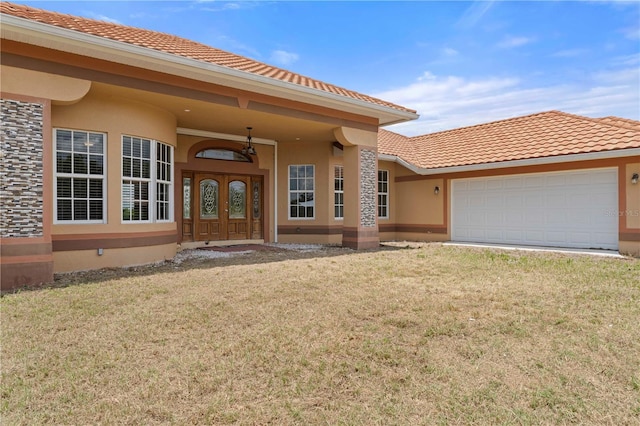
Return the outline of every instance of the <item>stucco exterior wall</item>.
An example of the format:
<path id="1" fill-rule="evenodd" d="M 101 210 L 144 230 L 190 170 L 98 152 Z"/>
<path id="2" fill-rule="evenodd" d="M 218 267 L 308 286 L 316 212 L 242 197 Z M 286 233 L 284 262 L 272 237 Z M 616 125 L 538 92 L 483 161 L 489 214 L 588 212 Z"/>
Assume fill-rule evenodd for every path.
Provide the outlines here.
<path id="1" fill-rule="evenodd" d="M 97 255 L 95 250 L 78 250 L 59 252 L 53 252 L 55 272 L 59 273 L 115 267 L 137 266 L 161 261 L 171 259 L 175 256 L 176 250 L 176 243 L 170 243 L 168 244 L 158 245 L 146 247 L 126 248 L 116 248 L 104 250 L 103 255 Z"/>
<path id="2" fill-rule="evenodd" d="M 72 105 L 64 106 L 52 106 L 52 127 L 102 132 L 107 134 L 106 151 L 107 209 L 106 224 L 53 224 L 53 235 L 72 234 L 155 231 L 175 229 L 175 223 L 148 224 L 144 223 L 122 223 L 121 216 L 122 171 L 121 173 L 122 136 L 127 135 L 153 139 L 173 146 L 177 146 L 176 121 L 174 116 L 153 106 L 130 101 L 120 98 L 89 95 L 84 99 Z"/>
<path id="3" fill-rule="evenodd" d="M 328 243 L 337 238 L 329 232 L 336 232 L 333 205 L 333 191 L 326 190 L 333 187 L 334 171 L 333 166 L 336 162 L 331 159 L 333 151 L 332 142 L 309 143 L 299 142 L 278 142 L 278 241 L 286 243 L 297 243 L 301 242 L 318 243 Z M 315 169 L 315 215 L 314 219 L 302 218 L 289 218 L 289 165 L 313 165 Z"/>
<path id="4" fill-rule="evenodd" d="M 625 164 L 620 166 L 620 174 L 619 179 L 622 184 L 622 188 L 621 193 L 624 197 L 620 212 L 621 220 L 621 227 L 619 249 L 620 253 L 626 254 L 640 258 L 640 183 L 633 184 L 631 180 L 634 173 L 640 174 L 640 160 L 636 157 L 628 160 Z"/>
<path id="5" fill-rule="evenodd" d="M 159 223 L 122 223 L 122 165 L 122 136 L 127 135 L 152 139 L 175 147 L 177 144 L 175 116 L 154 106 L 113 96 L 90 93 L 78 102 L 67 105 L 53 105 L 52 110 L 52 128 L 92 131 L 106 133 L 106 218 L 103 224 L 56 224 L 54 219 L 52 230 L 55 272 L 74 270 L 81 270 L 116 265 L 115 259 L 120 259 L 128 265 L 136 265 L 175 256 L 176 221 Z M 148 250 L 140 250 L 137 244 L 144 240 Z M 156 245 L 163 246 L 162 254 L 156 253 Z M 154 236 L 157 232 L 165 233 L 161 239 Z M 116 241 L 120 242 L 105 245 L 105 241 Z M 169 246 L 173 247 L 170 254 L 167 250 Z M 101 256 L 96 251 L 103 248 Z M 154 258 L 154 253 L 161 257 Z M 51 173 L 55 174 L 52 165 Z"/>
<path id="6" fill-rule="evenodd" d="M 640 182 L 632 185 L 631 180 L 634 173 L 640 174 L 640 162 L 633 162 L 625 165 L 623 170 L 623 174 L 620 178 L 624 180 L 626 188 L 625 192 L 626 200 L 626 208 L 624 214 L 627 229 L 636 229 L 640 230 Z"/>

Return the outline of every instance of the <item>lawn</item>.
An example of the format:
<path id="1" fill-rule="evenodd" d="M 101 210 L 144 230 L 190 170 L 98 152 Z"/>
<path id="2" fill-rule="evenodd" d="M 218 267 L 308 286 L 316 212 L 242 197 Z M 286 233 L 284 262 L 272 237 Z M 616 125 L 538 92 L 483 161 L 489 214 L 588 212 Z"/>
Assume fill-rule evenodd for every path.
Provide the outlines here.
<path id="1" fill-rule="evenodd" d="M 202 259 L 150 268 L 63 277 L 54 287 L 5 295 L 1 299 L 2 424 L 342 424 L 346 425 L 473 424 L 594 424 L 627 425 L 640 423 L 640 260 L 465 248 L 432 244 L 417 248 L 391 248 L 360 252 L 334 248 L 294 255 L 280 252 L 253 253 L 225 259 Z"/>

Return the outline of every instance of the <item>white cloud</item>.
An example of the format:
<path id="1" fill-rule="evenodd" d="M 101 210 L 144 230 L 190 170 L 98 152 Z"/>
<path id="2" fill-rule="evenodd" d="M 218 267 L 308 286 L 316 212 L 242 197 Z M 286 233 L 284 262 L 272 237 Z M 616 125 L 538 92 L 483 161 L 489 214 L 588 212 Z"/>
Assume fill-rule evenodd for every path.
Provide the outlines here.
<path id="1" fill-rule="evenodd" d="M 299 55 L 295 53 L 289 52 L 282 50 L 277 50 L 272 52 L 270 59 L 273 62 L 280 65 L 286 66 L 290 65 L 295 62 L 299 59 Z"/>
<path id="2" fill-rule="evenodd" d="M 551 56 L 556 57 L 561 57 L 572 58 L 581 56 L 588 52 L 588 50 L 586 49 L 577 48 L 575 49 L 568 49 L 559 51 L 552 54 Z"/>
<path id="3" fill-rule="evenodd" d="M 630 27 L 622 29 L 622 33 L 624 34 L 626 38 L 633 40 L 640 40 L 640 26 L 633 26 L 635 27 Z"/>
<path id="4" fill-rule="evenodd" d="M 612 58 L 611 65 L 624 66 L 629 66 L 640 65 L 640 52 L 633 54 L 622 56 Z"/>
<path id="5" fill-rule="evenodd" d="M 456 56 L 460 53 L 458 51 L 452 48 L 446 47 L 442 49 L 442 53 L 444 56 L 451 57 Z"/>
<path id="6" fill-rule="evenodd" d="M 123 25 L 121 24 L 123 23 L 118 20 L 107 16 L 92 12 L 86 12 L 86 16 L 90 17 L 90 18 L 106 22 Z"/>
<path id="7" fill-rule="evenodd" d="M 391 130 L 410 136 L 429 133 L 551 110 L 559 110 L 571 113 L 595 117 L 601 117 L 613 115 L 640 120 L 640 83 L 636 66 L 619 70 L 595 73 L 590 76 L 588 85 L 581 85 L 573 82 L 539 87 L 527 85 L 527 81 L 516 78 L 482 78 L 470 79 L 457 76 L 438 76 L 427 72 L 405 87 L 399 88 L 376 94 L 374 96 L 417 110 L 421 117 L 417 120 L 390 127 Z"/>
<path id="8" fill-rule="evenodd" d="M 470 28 L 476 25 L 489 10 L 493 6 L 494 2 L 493 0 L 486 1 L 476 1 L 471 4 L 465 11 L 461 17 L 456 24 L 457 27 L 462 28 Z"/>
<path id="9" fill-rule="evenodd" d="M 530 43 L 534 41 L 534 38 L 525 37 L 521 36 L 506 36 L 502 41 L 497 44 L 497 47 L 502 48 L 510 48 L 519 47 Z"/>
<path id="10" fill-rule="evenodd" d="M 215 40 L 211 45 L 219 48 L 225 50 L 231 51 L 238 54 L 247 56 L 258 59 L 262 57 L 259 51 L 253 47 L 245 44 L 225 35 L 217 36 Z"/>

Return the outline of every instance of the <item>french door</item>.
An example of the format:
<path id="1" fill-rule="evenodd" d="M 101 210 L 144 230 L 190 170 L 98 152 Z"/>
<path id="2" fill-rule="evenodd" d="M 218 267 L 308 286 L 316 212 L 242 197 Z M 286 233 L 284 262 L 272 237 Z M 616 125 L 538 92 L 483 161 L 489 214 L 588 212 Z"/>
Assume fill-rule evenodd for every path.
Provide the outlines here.
<path id="1" fill-rule="evenodd" d="M 192 238 L 197 241 L 239 240 L 261 238 L 261 200 L 262 189 L 261 180 L 248 176 L 212 174 L 208 173 L 195 173 L 193 183 Z"/>

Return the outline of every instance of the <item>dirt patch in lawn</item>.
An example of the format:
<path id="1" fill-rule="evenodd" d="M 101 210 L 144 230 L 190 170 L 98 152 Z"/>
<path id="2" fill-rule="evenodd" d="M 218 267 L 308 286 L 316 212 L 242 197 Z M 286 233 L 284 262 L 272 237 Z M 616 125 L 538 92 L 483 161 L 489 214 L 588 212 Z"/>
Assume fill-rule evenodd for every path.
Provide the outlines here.
<path id="1" fill-rule="evenodd" d="M 224 267 L 236 265 L 254 265 L 291 260 L 329 257 L 353 253 L 354 250 L 332 245 L 292 244 L 252 244 L 232 246 L 212 247 L 179 251 L 175 258 L 165 261 L 152 264 L 120 268 L 105 268 L 94 270 L 56 274 L 53 283 L 48 283 L 38 287 L 24 288 L 19 291 L 37 290 L 42 288 L 59 287 L 89 283 L 96 283 L 126 277 L 139 277 L 170 272 L 188 271 L 194 269 L 204 269 Z M 379 250 L 392 250 L 397 248 L 393 246 L 381 246 Z"/>

